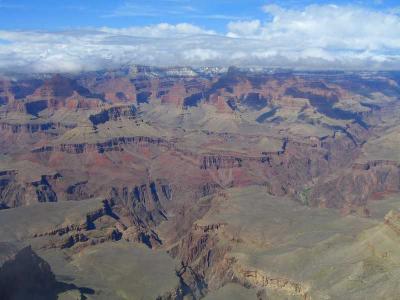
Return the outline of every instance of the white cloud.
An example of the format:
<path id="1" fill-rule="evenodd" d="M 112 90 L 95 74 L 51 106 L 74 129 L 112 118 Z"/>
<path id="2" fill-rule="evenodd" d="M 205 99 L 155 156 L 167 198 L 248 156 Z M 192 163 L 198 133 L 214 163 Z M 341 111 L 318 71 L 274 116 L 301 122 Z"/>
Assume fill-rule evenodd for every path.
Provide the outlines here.
<path id="1" fill-rule="evenodd" d="M 105 27 L 101 28 L 102 32 L 111 34 L 116 35 L 123 35 L 141 37 L 149 37 L 168 38 L 172 38 L 189 35 L 204 34 L 215 34 L 215 32 L 211 30 L 205 30 L 197 26 L 187 23 L 181 23 L 176 25 L 172 25 L 167 23 L 161 23 L 156 25 L 151 26 L 137 27 L 124 28 L 118 29 Z"/>
<path id="2" fill-rule="evenodd" d="M 307 7 L 301 11 L 286 9 L 272 5 L 264 6 L 264 11 L 273 17 L 272 22 L 268 23 L 262 28 L 262 33 L 257 37 L 270 41 L 276 42 L 278 39 L 283 42 L 288 43 L 290 39 L 294 45 L 300 45 L 300 47 L 317 47 L 331 49 L 369 50 L 388 49 L 400 49 L 400 17 L 390 13 L 369 10 L 365 8 L 350 6 L 322 5 L 312 5 Z"/>
<path id="3" fill-rule="evenodd" d="M 0 43 L 0 70 L 8 70 L 35 72 L 62 71 L 69 72 L 113 67 L 127 63 L 163 65 L 257 65 L 279 67 L 310 68 L 341 68 L 400 69 L 400 17 L 392 12 L 380 12 L 352 6 L 316 5 L 306 7 L 302 10 L 285 9 L 275 5 L 270 5 L 263 8 L 268 16 L 263 20 L 232 21 L 228 24 L 226 33 L 219 33 L 186 23 L 173 25 L 165 23 L 150 26 L 121 28 L 112 28 L 108 27 L 54 32 L 30 31 L 0 31 L 0 40 L 9 42 Z"/>
<path id="4" fill-rule="evenodd" d="M 258 33 L 259 30 L 261 26 L 261 22 L 258 20 L 253 20 L 251 21 L 242 21 L 232 22 L 228 23 L 228 29 L 229 31 L 228 36 L 232 37 L 247 36 L 252 36 Z"/>
<path id="5" fill-rule="evenodd" d="M 201 48 L 196 48 L 194 49 L 190 49 L 183 52 L 183 58 L 188 61 L 199 61 L 204 62 L 211 61 L 219 57 L 220 55 L 218 52 L 213 50 Z"/>

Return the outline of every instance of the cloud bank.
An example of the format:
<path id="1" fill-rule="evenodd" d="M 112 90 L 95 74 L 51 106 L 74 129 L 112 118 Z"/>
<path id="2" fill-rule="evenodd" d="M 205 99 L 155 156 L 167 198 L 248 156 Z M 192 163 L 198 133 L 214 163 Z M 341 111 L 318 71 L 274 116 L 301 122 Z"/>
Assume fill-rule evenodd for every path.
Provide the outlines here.
<path id="1" fill-rule="evenodd" d="M 266 20 L 231 21 L 223 34 L 187 23 L 175 24 L 158 24 L 151 26 L 120 28 L 109 27 L 52 32 L 34 31 L 0 31 L 0 70 L 20 72 L 73 72 L 116 67 L 126 63 L 167 66 L 172 65 L 211 66 L 225 66 L 230 65 L 298 68 L 307 69 L 400 69 L 400 16 L 395 12 L 380 12 L 360 7 L 351 6 L 317 5 L 308 6 L 301 10 L 287 9 L 274 5 L 263 6 Z"/>

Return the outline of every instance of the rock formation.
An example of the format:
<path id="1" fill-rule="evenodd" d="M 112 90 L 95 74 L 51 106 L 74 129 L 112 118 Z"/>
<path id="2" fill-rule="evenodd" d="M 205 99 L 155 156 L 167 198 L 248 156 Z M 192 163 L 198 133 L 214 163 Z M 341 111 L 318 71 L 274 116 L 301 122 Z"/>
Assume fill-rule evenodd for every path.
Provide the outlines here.
<path id="1" fill-rule="evenodd" d="M 0 79 L 0 217 L 17 228 L 16 234 L 2 223 L 4 240 L 13 244 L 23 241 L 33 246 L 16 253 L 1 267 L 0 276 L 12 276 L 3 280 L 13 289 L 0 288 L 3 297 L 10 297 L 16 283 L 8 283 L 23 263 L 33 270 L 33 278 L 17 278 L 17 282 L 24 280 L 38 293 L 47 287 L 34 280 L 40 279 L 51 290 L 56 282 L 49 266 L 34 253 L 48 255 L 51 265 L 63 261 L 77 265 L 111 247 L 143 247 L 152 253 L 168 253 L 170 259 L 177 263 L 172 277 L 179 283 L 169 285 L 159 299 L 200 299 L 230 283 L 258 290 L 262 296 L 270 291 L 304 299 L 318 299 L 319 295 L 336 295 L 336 290 L 318 288 L 312 280 L 303 280 L 277 269 L 281 260 L 292 259 L 292 248 L 308 259 L 307 247 L 290 234 L 294 212 L 299 213 L 299 223 L 310 218 L 309 212 L 326 213 L 329 225 L 336 216 L 345 223 L 354 218 L 358 219 L 353 236 L 359 236 L 366 225 L 381 217 L 386 202 L 400 193 L 399 145 L 395 137 L 399 129 L 399 80 L 397 72 L 357 73 L 262 71 L 235 68 L 211 73 L 208 69 L 135 67 L 71 75 L 25 76 Z M 225 216 L 222 204 L 231 201 L 230 192 L 251 191 L 238 203 L 232 205 L 232 210 L 241 210 L 246 202 L 252 200 L 254 188 L 262 188 L 265 199 L 272 199 L 291 217 L 278 213 L 267 218 L 272 229 L 276 218 L 283 229 L 272 234 L 258 230 L 264 226 L 262 218 L 222 220 L 211 220 L 209 215 Z M 306 231 L 310 249 L 323 264 L 319 251 L 344 234 L 333 227 L 309 237 L 310 229 Z M 276 266 L 269 264 L 270 269 L 249 264 L 242 258 L 245 241 L 250 244 L 255 258 L 279 254 Z M 391 211 L 385 218 L 384 225 L 398 234 L 397 214 Z M 310 271 L 304 275 L 298 266 L 296 270 L 308 279 L 316 275 Z M 269 253 L 275 242 L 281 249 Z M 328 270 L 320 277 L 335 275 Z M 37 214 L 49 212 L 40 219 L 36 219 Z M 357 242 L 343 239 L 357 248 Z M 325 223 L 318 219 L 315 228 Z M 75 274 L 74 281 L 84 280 Z"/>

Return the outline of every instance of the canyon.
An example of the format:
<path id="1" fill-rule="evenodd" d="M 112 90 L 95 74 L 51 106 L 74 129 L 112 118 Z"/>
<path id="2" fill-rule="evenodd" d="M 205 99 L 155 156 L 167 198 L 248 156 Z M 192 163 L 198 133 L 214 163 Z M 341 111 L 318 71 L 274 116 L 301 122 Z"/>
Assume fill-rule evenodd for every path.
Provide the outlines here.
<path id="1" fill-rule="evenodd" d="M 293 71 L 276 69 L 216 68 L 211 72 L 206 68 L 161 68 L 142 66 L 126 66 L 117 69 L 75 74 L 8 74 L 0 76 L 0 299 L 23 299 L 31 291 L 36 299 L 274 299 L 398 299 L 400 229 L 400 72 Z"/>

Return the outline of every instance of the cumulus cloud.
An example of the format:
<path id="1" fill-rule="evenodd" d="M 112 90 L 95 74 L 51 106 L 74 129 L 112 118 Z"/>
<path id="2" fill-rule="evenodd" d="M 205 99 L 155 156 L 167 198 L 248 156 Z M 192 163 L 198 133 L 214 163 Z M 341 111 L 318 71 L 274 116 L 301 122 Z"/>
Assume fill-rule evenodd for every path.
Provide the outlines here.
<path id="1" fill-rule="evenodd" d="M 393 12 L 376 11 L 360 7 L 351 6 L 317 5 L 308 6 L 301 10 L 287 9 L 274 5 L 263 6 L 266 15 L 264 20 L 230 21 L 224 33 L 217 32 L 186 23 L 174 24 L 165 23 L 149 26 L 122 28 L 113 28 L 107 27 L 54 32 L 32 31 L 0 31 L 0 70 L 34 72 L 71 72 L 116 67 L 122 64 L 177 65 L 223 65 L 260 66 L 321 69 L 328 68 L 349 69 L 400 69 L 400 16 Z"/>
<path id="2" fill-rule="evenodd" d="M 287 10 L 275 5 L 268 5 L 263 7 L 264 11 L 273 17 L 272 22 L 265 24 L 259 37 L 269 41 L 275 41 L 279 38 L 284 44 L 289 39 L 297 45 L 304 47 L 310 46 L 315 47 L 333 49 L 367 50 L 388 49 L 400 49 L 400 17 L 394 14 L 369 10 L 361 7 L 328 5 L 323 6 L 315 5 L 309 6 L 301 11 L 287 9 Z"/>

